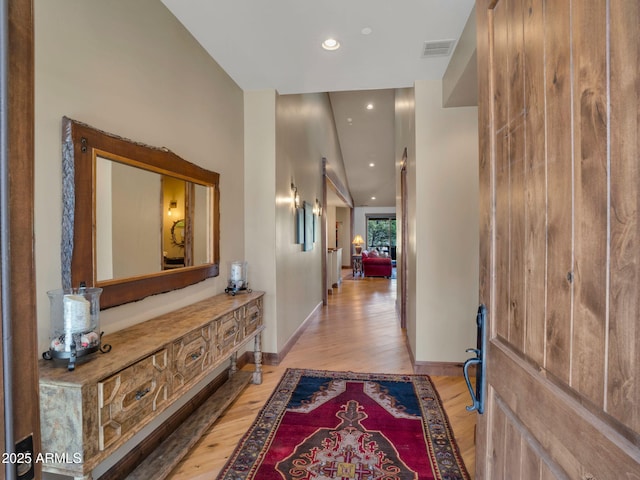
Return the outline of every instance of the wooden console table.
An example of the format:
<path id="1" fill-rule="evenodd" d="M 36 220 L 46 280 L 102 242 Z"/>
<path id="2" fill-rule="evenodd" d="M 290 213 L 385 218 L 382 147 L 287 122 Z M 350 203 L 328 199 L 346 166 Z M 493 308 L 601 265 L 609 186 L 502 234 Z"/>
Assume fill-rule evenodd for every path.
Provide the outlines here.
<path id="1" fill-rule="evenodd" d="M 103 342 L 112 345 L 110 353 L 97 353 L 85 361 L 78 363 L 74 371 L 68 371 L 66 363 L 40 360 L 40 397 L 42 452 L 56 452 L 57 462 L 43 465 L 44 471 L 73 476 L 77 479 L 90 480 L 93 469 L 171 405 L 199 381 L 226 361 L 230 361 L 230 378 L 221 389 L 225 402 L 212 398 L 205 416 L 211 417 L 211 405 L 221 410 L 250 382 L 261 383 L 261 333 L 263 329 L 263 292 L 254 292 L 235 296 L 218 295 L 103 337 Z M 253 339 L 256 369 L 253 373 L 236 371 L 237 352 Z M 171 445 L 169 459 L 162 457 L 161 465 L 166 473 L 181 459 L 178 449 Z M 145 478 L 160 478 L 156 461 L 154 474 Z M 150 475 L 146 469 L 136 475 Z M 199 434 L 204 432 L 201 425 Z"/>

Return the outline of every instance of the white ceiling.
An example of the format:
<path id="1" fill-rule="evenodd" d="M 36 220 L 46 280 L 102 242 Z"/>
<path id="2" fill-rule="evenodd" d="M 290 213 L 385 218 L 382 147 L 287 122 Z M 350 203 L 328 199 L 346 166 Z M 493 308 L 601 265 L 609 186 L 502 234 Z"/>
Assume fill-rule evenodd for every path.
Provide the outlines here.
<path id="1" fill-rule="evenodd" d="M 329 94 L 333 110 L 350 190 L 355 206 L 394 206 L 396 202 L 395 165 L 395 131 L 394 127 L 395 115 L 395 90 L 391 89 L 335 92 Z M 374 105 L 372 110 L 365 109 L 367 104 Z M 372 162 L 375 167 L 369 167 Z"/>
<path id="2" fill-rule="evenodd" d="M 393 127 L 393 89 L 413 86 L 415 80 L 441 79 L 451 57 L 422 58 L 424 42 L 440 40 L 458 40 L 474 4 L 472 0 L 161 0 L 185 26 L 215 60 L 243 90 L 275 89 L 281 94 L 329 92 L 333 108 L 350 189 L 356 206 L 395 206 Z M 342 47 L 332 53 L 321 49 L 321 41 L 332 36 L 340 41 Z M 374 110 L 365 111 L 364 104 L 374 102 Z M 362 34 L 364 28 L 372 29 L 370 34 Z M 368 167 L 369 162 L 374 162 L 376 167 Z"/>

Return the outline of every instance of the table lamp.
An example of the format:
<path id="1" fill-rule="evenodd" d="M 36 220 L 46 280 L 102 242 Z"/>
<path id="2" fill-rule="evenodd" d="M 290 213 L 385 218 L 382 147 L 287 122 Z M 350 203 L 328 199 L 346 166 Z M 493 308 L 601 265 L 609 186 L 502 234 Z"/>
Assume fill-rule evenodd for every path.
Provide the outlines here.
<path id="1" fill-rule="evenodd" d="M 360 256 L 362 249 L 362 245 L 364 241 L 361 235 L 357 234 L 354 238 L 352 242 L 355 246 L 355 253 Z"/>

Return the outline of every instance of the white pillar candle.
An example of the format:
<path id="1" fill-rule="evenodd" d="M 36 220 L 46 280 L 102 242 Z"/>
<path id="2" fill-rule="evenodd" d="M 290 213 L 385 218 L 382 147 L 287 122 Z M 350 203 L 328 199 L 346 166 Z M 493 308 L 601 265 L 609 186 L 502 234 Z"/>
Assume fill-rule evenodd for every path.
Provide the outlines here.
<path id="1" fill-rule="evenodd" d="M 65 335 L 65 351 L 69 353 L 71 345 L 73 332 L 87 331 L 90 327 L 90 302 L 81 295 L 64 295 L 63 302 L 63 308 Z"/>
<path id="2" fill-rule="evenodd" d="M 242 280 L 242 264 L 238 263 L 233 263 L 231 266 L 231 280 L 232 282 L 236 282 Z"/>

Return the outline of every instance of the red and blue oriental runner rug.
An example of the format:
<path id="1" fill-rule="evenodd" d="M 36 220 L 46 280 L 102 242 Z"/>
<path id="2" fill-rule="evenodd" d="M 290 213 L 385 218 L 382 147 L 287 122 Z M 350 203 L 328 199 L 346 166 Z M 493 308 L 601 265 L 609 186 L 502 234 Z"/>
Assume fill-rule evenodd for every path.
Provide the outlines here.
<path id="1" fill-rule="evenodd" d="M 252 426 L 243 438 L 218 477 L 227 480 L 249 479 L 262 480 L 321 480 L 325 479 L 386 480 L 470 480 L 439 397 L 428 376 L 371 374 L 288 369 L 279 384 Z"/>

